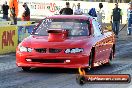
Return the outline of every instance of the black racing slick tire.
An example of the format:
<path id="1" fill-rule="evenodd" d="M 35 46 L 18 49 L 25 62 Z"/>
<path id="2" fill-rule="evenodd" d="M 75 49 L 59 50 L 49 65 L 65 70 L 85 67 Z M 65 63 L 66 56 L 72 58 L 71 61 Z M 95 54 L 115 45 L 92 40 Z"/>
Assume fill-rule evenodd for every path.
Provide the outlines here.
<path id="1" fill-rule="evenodd" d="M 114 54 L 113 56 L 114 52 L 113 54 L 113 48 L 110 53 L 108 64 L 107 62 L 106 65 L 112 65 L 112 64 L 113 60 L 112 62 L 113 58 Z"/>
<path id="2" fill-rule="evenodd" d="M 88 67 L 84 69 L 87 73 L 93 66 L 93 52 L 91 50 L 89 57 L 88 63 Z"/>
<path id="3" fill-rule="evenodd" d="M 89 65 L 91 69 L 93 66 L 94 53 L 94 49 L 92 49 L 92 51 L 90 52 L 89 61 Z"/>

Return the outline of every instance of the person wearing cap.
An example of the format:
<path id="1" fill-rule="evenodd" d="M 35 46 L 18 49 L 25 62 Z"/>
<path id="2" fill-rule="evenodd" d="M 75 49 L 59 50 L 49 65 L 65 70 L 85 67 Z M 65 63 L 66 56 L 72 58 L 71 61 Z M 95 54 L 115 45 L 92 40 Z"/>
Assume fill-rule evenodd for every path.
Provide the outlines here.
<path id="1" fill-rule="evenodd" d="M 127 31 L 129 32 L 126 34 L 131 35 L 132 25 L 132 2 L 129 2 L 130 6 L 127 10 L 127 14 L 128 26 Z"/>
<path id="2" fill-rule="evenodd" d="M 111 21 L 110 21 L 112 24 L 112 29 L 118 39 L 119 27 L 121 22 L 122 24 L 122 11 L 119 7 L 118 9 L 118 2 L 117 4 L 116 2 L 115 7 L 112 12 L 111 19 Z"/>
<path id="3" fill-rule="evenodd" d="M 66 2 L 66 7 L 62 9 L 61 9 L 59 13 L 62 15 L 72 15 L 73 13 L 73 11 L 70 7 L 70 3 L 68 2 Z"/>
<path id="4" fill-rule="evenodd" d="M 77 4 L 77 9 L 75 10 L 74 15 L 82 15 L 83 13 L 83 11 L 80 7 L 80 3 Z"/>
<path id="5" fill-rule="evenodd" d="M 25 3 L 23 4 L 24 10 L 24 12 L 23 12 L 21 20 L 24 21 L 30 21 L 30 9 L 29 9 L 27 4 Z"/>

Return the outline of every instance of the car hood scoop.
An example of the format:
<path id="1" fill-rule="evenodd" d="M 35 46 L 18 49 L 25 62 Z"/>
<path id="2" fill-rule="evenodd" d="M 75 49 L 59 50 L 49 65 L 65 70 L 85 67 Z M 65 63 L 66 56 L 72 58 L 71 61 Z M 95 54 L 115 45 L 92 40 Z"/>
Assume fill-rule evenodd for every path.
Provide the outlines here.
<path id="1" fill-rule="evenodd" d="M 61 42 L 65 40 L 66 38 L 67 40 L 68 35 L 68 31 L 66 30 L 48 30 L 49 36 L 48 37 L 48 41 L 51 42 Z"/>

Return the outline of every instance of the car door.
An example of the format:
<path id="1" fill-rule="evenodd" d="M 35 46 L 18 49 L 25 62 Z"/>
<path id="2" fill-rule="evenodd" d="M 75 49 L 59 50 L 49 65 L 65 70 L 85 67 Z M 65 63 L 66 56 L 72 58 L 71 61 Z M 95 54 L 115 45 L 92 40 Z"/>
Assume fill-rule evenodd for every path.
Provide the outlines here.
<path id="1" fill-rule="evenodd" d="M 93 20 L 92 23 L 93 28 L 94 32 L 93 35 L 95 42 L 96 40 L 95 51 L 95 58 L 94 63 L 102 61 L 105 59 L 104 51 L 105 49 L 105 37 L 101 31 L 101 27 L 99 23 L 95 20 Z"/>

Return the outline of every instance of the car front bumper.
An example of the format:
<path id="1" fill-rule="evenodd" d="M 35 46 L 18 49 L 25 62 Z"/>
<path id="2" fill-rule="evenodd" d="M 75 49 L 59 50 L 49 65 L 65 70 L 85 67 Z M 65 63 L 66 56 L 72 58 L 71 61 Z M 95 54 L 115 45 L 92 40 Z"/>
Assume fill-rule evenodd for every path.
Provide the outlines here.
<path id="1" fill-rule="evenodd" d="M 25 53 L 27 52 L 23 53 L 17 52 L 16 55 L 16 63 L 18 67 L 48 67 L 63 68 L 78 68 L 80 67 L 85 68 L 89 66 L 89 55 L 81 54 L 43 54 L 37 53 L 39 54 Z"/>

